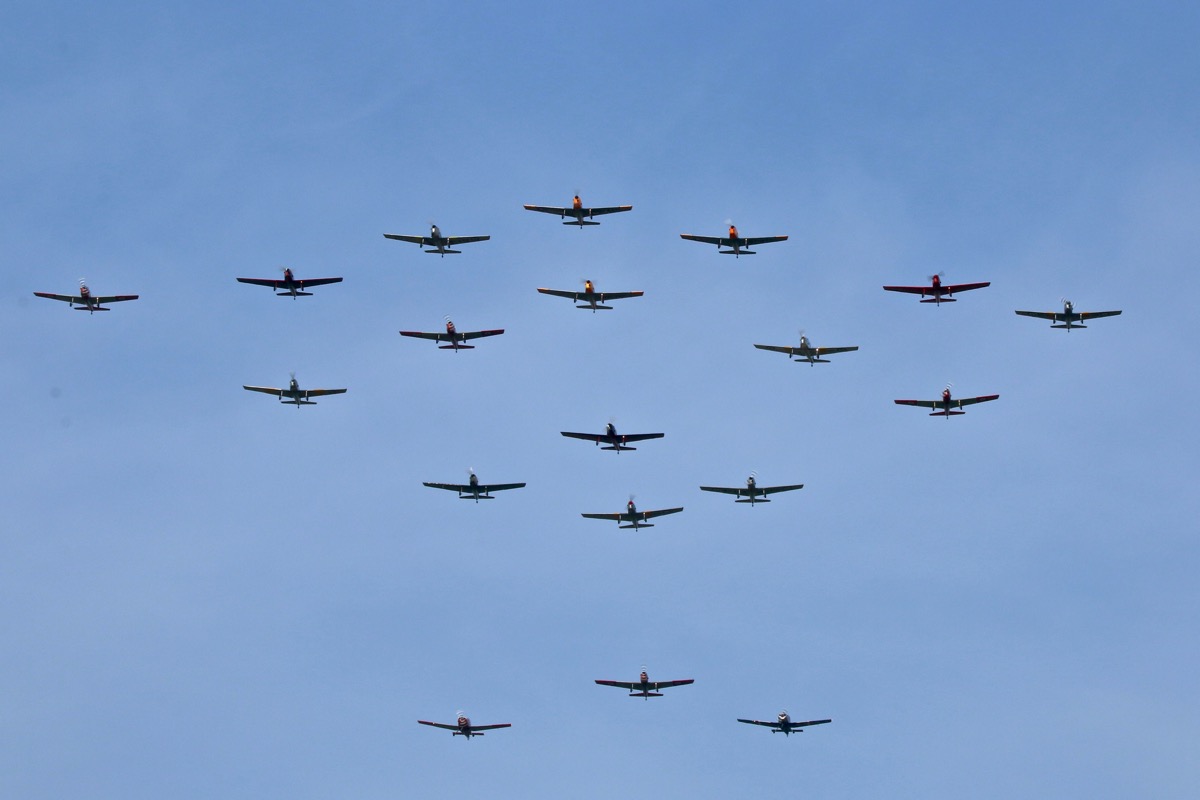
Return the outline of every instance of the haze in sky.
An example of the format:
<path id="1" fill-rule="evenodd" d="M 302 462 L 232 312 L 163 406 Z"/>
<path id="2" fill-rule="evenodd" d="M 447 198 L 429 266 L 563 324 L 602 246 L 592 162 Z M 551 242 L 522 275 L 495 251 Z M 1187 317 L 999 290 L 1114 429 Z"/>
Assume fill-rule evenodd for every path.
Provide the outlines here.
<path id="1" fill-rule="evenodd" d="M 1200 244 L 1200 104 L 1194 87 L 1200 15 L 1192 4 L 742 4 L 365 4 L 20 4 L 0 11 L 0 127 L 4 449 L 0 543 L 0 796 L 19 798 L 721 797 L 801 792 L 821 797 L 1193 797 L 1198 780 L 1197 591 L 1196 254 Z M 940 308 L 880 289 L 938 274 L 948 282 L 992 282 Z M 568 205 L 576 192 L 586 204 L 635 207 L 582 230 L 521 205 Z M 646 292 L 593 315 L 535 290 L 580 288 L 587 278 L 601 290 Z M 234 280 L 278 275 L 286 265 L 300 277 L 345 277 L 295 301 Z M 950 383 L 956 396 L 1001 395 L 946 422 L 892 400 L 935 397 Z M 99 294 L 140 294 L 106 313 L 81 314 L 32 292 L 73 293 L 82 277 Z M 721 235 L 732 221 L 744 236 L 790 236 L 735 260 L 678 235 Z M 620 431 L 667 434 L 620 454 L 561 437 L 560 431 L 600 431 L 612 419 Z M 381 234 L 424 234 L 434 222 L 448 235 L 491 235 L 442 259 Z M 284 386 L 293 371 L 302 385 L 349 389 L 297 410 L 241 386 Z M 1124 310 L 1070 333 L 1012 312 L 1060 309 L 1065 296 L 1080 310 Z M 816 345 L 861 347 L 814 368 L 752 346 L 797 344 L 802 330 Z M 685 508 L 636 533 L 579 514 L 621 511 L 632 494 L 639 508 Z M 447 316 L 462 330 L 506 329 L 458 353 L 397 333 L 442 330 Z M 753 508 L 697 487 L 742 485 L 752 472 L 763 485 L 806 485 Z M 529 485 L 476 504 L 420 484 L 465 482 L 470 468 L 485 482 Z M 646 702 L 592 682 L 635 679 L 644 664 L 652 680 L 696 679 Z M 452 722 L 460 709 L 478 724 L 513 723 L 469 743 L 415 721 Z M 735 721 L 775 717 L 834 721 L 788 738 Z"/>

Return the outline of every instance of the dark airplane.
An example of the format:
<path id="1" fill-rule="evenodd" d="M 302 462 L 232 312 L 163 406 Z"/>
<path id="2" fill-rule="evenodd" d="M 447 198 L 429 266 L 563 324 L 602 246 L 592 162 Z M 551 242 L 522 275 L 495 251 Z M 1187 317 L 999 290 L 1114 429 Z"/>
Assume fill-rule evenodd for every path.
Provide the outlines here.
<path id="1" fill-rule="evenodd" d="M 599 222 L 591 221 L 593 217 L 603 215 L 630 211 L 633 207 L 629 205 L 610 207 L 601 207 L 589 208 L 583 206 L 579 195 L 574 195 L 571 208 L 538 206 L 526 204 L 524 208 L 528 210 L 558 215 L 564 219 L 569 215 L 573 220 L 563 222 L 564 225 L 576 225 L 581 228 L 588 225 L 599 225 Z"/>
<path id="2" fill-rule="evenodd" d="M 682 239 L 717 245 L 720 254 L 733 254 L 738 257 L 742 254 L 750 255 L 757 254 L 747 248 L 761 244 L 784 241 L 789 237 L 785 235 L 779 236 L 757 237 L 744 238 L 739 236 L 736 226 L 730 224 L 729 229 L 729 235 L 725 237 L 710 237 L 687 234 L 680 234 Z M 722 247 L 731 248 L 726 250 L 721 250 Z"/>
<path id="3" fill-rule="evenodd" d="M 443 236 L 438 226 L 433 224 L 429 236 L 389 234 L 384 234 L 385 238 L 419 244 L 419 246 L 434 248 L 423 251 L 427 253 L 437 253 L 443 256 L 447 254 L 457 254 L 462 252 L 451 248 L 463 244 L 489 240 L 490 236 L 486 235 L 480 236 Z"/>
<path id="4" fill-rule="evenodd" d="M 505 329 L 501 329 L 467 332 L 457 332 L 453 321 L 446 319 L 446 333 L 430 332 L 400 331 L 401 336 L 427 339 L 439 342 L 445 341 L 450 343 L 445 345 L 439 345 L 439 349 L 451 349 L 456 351 L 460 349 L 474 349 L 475 346 L 464 344 L 464 342 L 478 338 L 493 336 L 503 334 Z"/>
<path id="5" fill-rule="evenodd" d="M 896 404 L 922 407 L 941 410 L 934 410 L 929 416 L 943 416 L 947 418 L 954 415 L 963 415 L 964 411 L 951 409 L 956 408 L 960 409 L 968 405 L 991 401 L 998 399 L 999 395 L 993 395 L 959 399 L 952 399 L 950 387 L 945 387 L 940 400 L 894 400 Z"/>
<path id="6" fill-rule="evenodd" d="M 281 403 L 294 404 L 298 408 L 302 405 L 317 404 L 308 398 L 321 396 L 345 393 L 347 389 L 343 388 L 337 389 L 314 389 L 304 390 L 300 388 L 293 372 L 290 379 L 288 388 L 263 387 L 243 385 L 245 390 L 252 391 L 279 396 Z"/>
<path id="7" fill-rule="evenodd" d="M 477 502 L 481 499 L 492 499 L 490 492 L 518 489 L 527 486 L 524 482 L 519 483 L 497 484 L 490 485 L 480 484 L 476 475 L 472 469 L 470 473 L 468 484 L 451 484 L 445 483 L 423 482 L 423 486 L 458 492 L 459 499 L 473 499 Z"/>
<path id="8" fill-rule="evenodd" d="M 821 724 L 830 723 L 830 719 L 806 721 L 802 722 L 792 722 L 786 710 L 779 713 L 777 721 L 762 721 L 738 718 L 738 722 L 769 727 L 772 733 L 782 732 L 786 736 L 793 732 L 802 733 L 804 727 Z"/>
<path id="9" fill-rule="evenodd" d="M 641 697 L 647 700 L 651 697 L 662 697 L 661 690 L 672 687 L 693 684 L 694 680 L 690 679 L 655 682 L 649 681 L 647 672 L 643 669 L 637 682 L 624 682 L 598 679 L 594 682 L 599 685 L 616 687 L 626 689 L 631 697 Z"/>
<path id="10" fill-rule="evenodd" d="M 79 295 L 64 295 L 40 292 L 33 292 L 36 296 L 70 303 L 72 308 L 76 310 L 87 310 L 91 313 L 98 311 L 106 311 L 111 309 L 103 307 L 103 304 L 134 300 L 138 299 L 139 295 L 94 296 L 86 284 L 81 279 Z"/>
<path id="11" fill-rule="evenodd" d="M 1071 330 L 1073 328 L 1087 329 L 1085 325 L 1081 324 L 1084 320 L 1120 315 L 1122 311 L 1082 312 L 1075 312 L 1073 302 L 1064 299 L 1064 307 L 1062 312 L 1053 312 L 1015 311 L 1017 315 L 1051 320 L 1054 323 L 1063 323 L 1061 324 L 1051 324 L 1052 328 Z"/>
<path id="12" fill-rule="evenodd" d="M 543 288 L 537 288 L 538 293 L 567 298 L 577 303 L 585 303 L 575 307 L 581 309 L 600 310 L 611 310 L 611 306 L 604 305 L 605 302 L 641 296 L 645 293 L 641 291 L 605 293 L 596 292 L 592 280 L 584 280 L 584 291 L 576 292 Z"/>
<path id="13" fill-rule="evenodd" d="M 340 282 L 344 279 L 340 277 L 308 279 L 296 279 L 291 268 L 283 268 L 283 279 L 236 278 L 238 282 L 255 285 L 271 287 L 278 296 L 290 296 L 294 298 L 300 296 L 310 296 L 314 293 L 303 290 L 318 286 Z"/>
<path id="14" fill-rule="evenodd" d="M 617 513 L 582 513 L 582 517 L 592 519 L 614 520 L 619 522 L 618 527 L 624 529 L 631 528 L 635 530 L 655 526 L 644 521 L 655 517 L 682 512 L 682 507 L 661 510 L 647 511 L 638 511 L 632 499 L 627 502 L 627 511 Z M 624 522 L 630 524 L 619 524 Z"/>
<path id="15" fill-rule="evenodd" d="M 859 346 L 837 347 L 812 347 L 806 336 L 802 334 L 800 338 L 800 342 L 798 347 L 755 344 L 756 349 L 785 353 L 799 361 L 805 361 L 811 365 L 818 363 L 829 363 L 828 359 L 821 357 L 828 355 L 845 352 L 857 351 Z"/>
<path id="16" fill-rule="evenodd" d="M 637 448 L 626 446 L 630 442 L 635 442 L 665 437 L 663 433 L 634 434 L 621 435 L 617 433 L 615 426 L 611 421 L 606 426 L 605 434 L 596 434 L 576 432 L 560 432 L 566 437 L 592 441 L 598 445 L 603 443 L 605 446 L 600 449 L 620 452 L 624 450 L 636 450 Z"/>
<path id="17" fill-rule="evenodd" d="M 460 712 L 455 724 L 450 724 L 419 720 L 419 724 L 431 726 L 452 731 L 453 736 L 463 736 L 468 740 L 474 736 L 482 736 L 484 731 L 511 727 L 510 723 L 483 725 L 472 725 L 471 720 Z"/>
<path id="18" fill-rule="evenodd" d="M 756 503 L 770 502 L 765 495 L 802 489 L 804 484 L 769 487 L 758 487 L 755 476 L 751 475 L 747 479 L 746 487 L 715 487 L 701 486 L 700 489 L 704 491 L 737 495 L 736 503 L 748 503 L 752 505 Z"/>
<path id="19" fill-rule="evenodd" d="M 937 304 L 956 301 L 951 295 L 960 292 L 982 288 L 989 286 L 991 282 L 985 282 L 951 285 L 945 285 L 941 283 L 941 273 L 931 276 L 931 286 L 883 286 L 884 290 L 921 295 L 923 299 L 919 302 Z"/>

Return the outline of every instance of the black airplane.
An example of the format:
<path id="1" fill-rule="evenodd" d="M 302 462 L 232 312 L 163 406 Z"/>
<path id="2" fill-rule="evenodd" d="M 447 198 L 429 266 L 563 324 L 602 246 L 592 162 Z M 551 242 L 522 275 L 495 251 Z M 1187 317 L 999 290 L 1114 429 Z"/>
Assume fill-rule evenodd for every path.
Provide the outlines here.
<path id="1" fill-rule="evenodd" d="M 627 682 L 597 679 L 594 682 L 599 685 L 616 687 L 626 689 L 631 697 L 641 697 L 647 700 L 651 697 L 662 697 L 661 690 L 673 687 L 687 685 L 694 683 L 694 679 L 689 679 L 655 682 L 649 681 L 647 672 L 643 668 L 637 682 Z"/>
<path id="2" fill-rule="evenodd" d="M 812 726 L 820 724 L 831 723 L 830 719 L 806 721 L 802 722 L 792 722 L 786 710 L 779 713 L 776 721 L 762 721 L 738 718 L 738 722 L 769 727 L 772 733 L 782 732 L 786 736 L 793 732 L 802 733 L 804 727 Z"/>
<path id="3" fill-rule="evenodd" d="M 433 223 L 429 236 L 389 234 L 383 234 L 386 238 L 418 244 L 419 246 L 433 248 L 423 252 L 430 253 L 437 253 L 442 256 L 446 254 L 457 254 L 462 252 L 451 248 L 463 244 L 489 240 L 491 236 L 443 236 L 438 226 Z"/>
<path id="4" fill-rule="evenodd" d="M 992 401 L 998 399 L 999 394 L 958 399 L 952 398 L 950 389 L 948 385 L 943 391 L 940 400 L 906 400 L 896 399 L 894 404 L 922 407 L 935 409 L 929 416 L 943 416 L 948 419 L 952 416 L 966 414 L 961 409 L 966 406 L 974 404 Z M 952 410 L 956 408 L 961 410 Z"/>
<path id="5" fill-rule="evenodd" d="M 755 476 L 751 475 L 747 480 L 746 487 L 717 487 L 701 486 L 700 489 L 704 491 L 737 495 L 735 502 L 753 504 L 757 503 L 770 502 L 766 495 L 782 492 L 797 490 L 803 488 L 804 484 L 769 487 L 758 487 Z"/>
<path id="6" fill-rule="evenodd" d="M 1063 299 L 1064 307 L 1062 312 L 1056 312 L 1014 311 L 1018 315 L 1051 320 L 1054 324 L 1050 325 L 1053 328 L 1070 330 L 1074 328 L 1086 329 L 1086 325 L 1080 324 L 1086 320 L 1119 315 L 1122 311 L 1082 312 L 1075 312 L 1073 302 Z"/>
<path id="7" fill-rule="evenodd" d="M 816 347 L 812 346 L 806 336 L 801 334 L 799 347 L 757 344 L 753 345 L 758 349 L 783 353 L 787 354 L 798 362 L 806 362 L 812 365 L 819 363 L 829 363 L 828 359 L 822 357 L 828 355 L 859 350 L 858 346 L 832 347 Z"/>
<path id="8" fill-rule="evenodd" d="M 564 221 L 563 225 L 575 225 L 580 227 L 601 224 L 591 220 L 597 216 L 630 211 L 633 207 L 629 205 L 610 207 L 584 207 L 579 195 L 575 195 L 571 207 L 549 207 L 525 204 L 524 209 L 533 211 L 558 215 L 564 219 L 568 216 L 572 217 L 572 221 Z"/>
<path id="9" fill-rule="evenodd" d="M 614 424 L 609 422 L 603 434 L 596 434 L 577 432 L 560 432 L 565 437 L 592 441 L 598 445 L 604 444 L 603 450 L 615 451 L 636 450 L 637 448 L 626 446 L 630 442 L 635 442 L 665 437 L 663 433 L 632 434 L 618 434 Z"/>
<path id="10" fill-rule="evenodd" d="M 64 295 L 41 292 L 33 292 L 36 296 L 70 303 L 73 310 L 88 310 L 89 314 L 98 311 L 106 311 L 111 310 L 104 307 L 104 303 L 110 303 L 134 300 L 138 299 L 139 295 L 97 296 L 92 294 L 88 286 L 81 279 L 80 284 L 80 290 L 78 295 Z"/>
<path id="11" fill-rule="evenodd" d="M 752 255 L 756 253 L 748 248 L 756 245 L 784 241 L 788 239 L 787 235 L 760 237 L 740 237 L 736 226 L 730 224 L 729 229 L 729 235 L 725 237 L 711 237 L 688 234 L 680 234 L 682 239 L 717 245 L 720 254 L 733 254 L 737 257 L 743 254 Z M 730 248 L 725 250 L 719 249 L 723 247 Z"/>
<path id="12" fill-rule="evenodd" d="M 283 268 L 283 279 L 236 278 L 238 282 L 254 285 L 265 286 L 272 288 L 278 296 L 290 296 L 294 298 L 300 296 L 310 296 L 314 294 L 304 289 L 335 283 L 343 281 L 342 277 L 306 279 L 295 279 L 293 271 L 289 268 Z"/>
<path id="13" fill-rule="evenodd" d="M 473 499 L 477 502 L 481 499 L 495 499 L 490 496 L 490 492 L 518 489 L 525 487 L 527 483 L 490 484 L 480 484 L 476 474 L 471 470 L 468 484 L 451 484 L 445 483 L 423 482 L 423 485 L 427 487 L 454 491 L 458 492 L 459 499 Z"/>
<path id="14" fill-rule="evenodd" d="M 439 345 L 439 349 L 451 349 L 455 351 L 462 349 L 475 349 L 474 345 L 465 344 L 465 342 L 478 338 L 488 337 L 503 334 L 505 329 L 500 329 L 466 332 L 458 332 L 452 320 L 446 319 L 446 333 L 434 332 L 400 331 L 402 336 L 432 340 L 436 342 L 449 342 L 449 344 Z"/>
<path id="15" fill-rule="evenodd" d="M 577 305 L 576 308 L 595 311 L 600 310 L 611 310 L 612 307 L 603 304 L 610 301 L 643 296 L 644 292 L 640 291 L 603 293 L 604 292 L 596 292 L 593 282 L 589 279 L 584 281 L 584 291 L 580 292 L 542 288 L 537 288 L 538 293 L 567 298 L 577 303 L 583 302 L 585 305 Z"/>
<path id="16" fill-rule="evenodd" d="M 455 724 L 450 724 L 419 720 L 419 724 L 431 726 L 452 731 L 453 736 L 462 736 L 468 740 L 475 736 L 482 736 L 484 731 L 511 727 L 510 723 L 483 725 L 473 725 L 468 717 L 460 712 Z"/>
<path id="17" fill-rule="evenodd" d="M 244 385 L 245 390 L 274 395 L 279 397 L 281 403 L 290 404 L 295 404 L 298 409 L 302 405 L 317 404 L 308 398 L 345 393 L 347 389 L 343 388 L 337 389 L 301 389 L 293 373 L 290 378 L 288 388 L 264 387 Z"/>
<path id="18" fill-rule="evenodd" d="M 581 513 L 582 517 L 592 519 L 614 520 L 618 522 L 618 527 L 624 529 L 635 529 L 653 527 L 654 525 L 644 521 L 656 517 L 681 512 L 683 507 L 649 511 L 638 511 L 633 500 L 631 498 L 627 503 L 627 508 L 625 512 L 611 513 Z"/>

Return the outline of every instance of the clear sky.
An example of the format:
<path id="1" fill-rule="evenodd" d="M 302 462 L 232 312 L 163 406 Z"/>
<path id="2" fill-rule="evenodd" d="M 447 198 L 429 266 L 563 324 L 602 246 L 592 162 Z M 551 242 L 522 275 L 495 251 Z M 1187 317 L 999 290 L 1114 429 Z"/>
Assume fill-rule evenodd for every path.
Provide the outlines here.
<path id="1" fill-rule="evenodd" d="M 832 798 L 1193 797 L 1200 782 L 1196 369 L 1200 175 L 1200 12 L 1190 3 L 862 3 L 361 4 L 23 3 L 0 10 L 0 307 L 3 432 L 0 545 L 0 795 L 15 798 L 723 797 L 785 792 Z M 577 191 L 589 205 L 633 203 L 634 211 L 581 231 L 520 206 L 567 204 Z M 449 314 L 462 330 L 503 327 L 507 333 L 460 354 L 397 336 L 398 329 L 437 330 Z M 993 285 L 938 308 L 879 287 L 925 281 L 933 273 Z M 618 456 L 559 436 L 559 430 L 599 430 L 612 418 L 623 432 L 664 431 L 667 437 Z M 745 235 L 790 235 L 751 258 L 730 259 L 677 234 L 719 235 L 731 219 Z M 534 290 L 581 285 L 647 293 L 594 316 Z M 380 234 L 424 232 L 432 220 L 447 233 L 493 236 L 442 260 Z M 72 291 L 81 277 L 99 294 L 140 293 L 141 299 L 89 317 L 31 293 Z M 948 423 L 891 400 L 933 397 L 950 381 L 956 395 L 1001 394 Z M 752 470 L 762 484 L 805 483 L 805 489 L 752 509 L 697 487 L 741 484 Z M 346 277 L 295 302 L 233 279 L 274 276 L 286 264 L 303 277 Z M 528 488 L 476 505 L 420 484 L 464 480 L 472 466 L 484 482 L 528 481 Z M 303 385 L 350 389 L 297 411 L 240 385 L 282 385 L 293 370 Z M 1068 334 L 1012 311 L 1059 309 L 1063 296 L 1082 309 L 1125 312 Z M 751 345 L 795 343 L 802 328 L 817 345 L 862 347 L 813 369 Z M 686 507 L 637 534 L 578 514 L 619 510 L 632 493 L 642 508 Z M 697 680 L 647 703 L 591 681 L 633 679 L 644 664 L 653 678 Z M 454 719 L 514 725 L 469 743 L 415 722 Z M 835 722 L 786 739 L 734 719 L 833 718 Z"/>

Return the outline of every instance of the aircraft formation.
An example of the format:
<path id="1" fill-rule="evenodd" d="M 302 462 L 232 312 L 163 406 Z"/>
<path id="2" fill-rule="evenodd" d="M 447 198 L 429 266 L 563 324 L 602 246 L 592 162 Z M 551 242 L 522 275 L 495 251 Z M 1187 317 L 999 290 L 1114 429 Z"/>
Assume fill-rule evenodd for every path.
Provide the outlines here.
<path id="1" fill-rule="evenodd" d="M 563 224 L 582 228 L 601 224 L 593 218 L 632 211 L 632 205 L 589 207 L 576 195 L 569 206 L 524 205 L 526 210 L 559 216 Z M 297 278 L 289 267 L 282 270 L 282 278 L 236 278 L 239 283 L 269 287 L 277 296 L 294 298 L 312 296 L 312 288 L 343 282 L 343 277 Z M 457 246 L 490 240 L 490 235 L 446 236 L 436 224 L 431 224 L 429 235 L 383 234 L 386 238 L 418 245 L 425 252 L 443 256 L 462 253 Z M 610 421 L 601 433 L 561 431 L 563 437 L 591 442 L 600 449 L 618 453 L 638 450 L 632 444 L 666 437 L 664 432 L 622 434 Z M 538 288 L 540 294 L 568 299 L 580 310 L 612 310 L 610 302 L 644 296 L 642 291 L 599 292 L 590 278 L 581 291 Z M 474 350 L 473 340 L 504 334 L 504 328 L 460 332 L 448 317 L 443 331 L 400 331 L 401 336 L 434 341 L 440 350 Z M 882 287 L 885 291 L 920 295 L 920 303 L 944 304 L 957 301 L 956 294 L 986 288 L 991 282 L 944 284 L 941 274 L 931 276 L 929 285 Z M 726 236 L 714 237 L 680 233 L 682 239 L 716 246 L 719 254 L 754 255 L 756 246 L 787 241 L 787 235 L 743 237 L 731 223 Z M 683 512 L 683 506 L 640 511 L 631 496 L 622 511 L 581 513 L 582 518 L 615 521 L 619 528 L 637 531 L 655 526 L 649 520 Z M 998 394 L 956 398 L 948 385 L 936 399 L 895 399 L 894 404 L 930 409 L 929 416 L 962 416 L 966 406 L 998 400 Z M 699 486 L 700 491 L 732 495 L 735 502 L 752 505 L 771 502 L 770 495 L 803 490 L 804 484 L 760 486 L 752 473 L 743 486 Z M 784 354 L 796 362 L 811 365 L 831 363 L 827 356 L 858 351 L 858 346 L 817 347 L 801 332 L 798 346 L 754 344 L 757 349 Z M 526 482 L 481 483 L 472 469 L 466 483 L 422 482 L 425 487 L 455 492 L 460 500 L 494 500 L 493 493 L 526 488 Z M 275 396 L 284 405 L 316 405 L 314 398 L 347 393 L 347 388 L 302 389 L 293 372 L 286 387 L 243 385 L 244 390 Z M 1063 299 L 1063 311 L 1015 311 L 1017 315 L 1049 320 L 1054 329 L 1086 329 L 1085 321 L 1119 315 L 1122 311 L 1077 312 L 1071 302 Z M 138 295 L 94 295 L 82 280 L 78 294 L 66 295 L 34 291 L 35 296 L 66 302 L 75 310 L 108 311 L 107 304 L 136 300 Z M 694 684 L 693 678 L 651 682 L 644 667 L 636 681 L 594 680 L 597 685 L 620 688 L 637 698 L 662 697 L 664 689 Z M 511 722 L 476 725 L 461 711 L 453 723 L 418 720 L 419 724 L 442 729 L 468 740 L 489 731 L 512 727 Z M 829 723 L 831 719 L 792 721 L 787 711 L 781 711 L 775 720 L 736 719 L 740 723 L 764 727 L 787 736 L 808 727 Z"/>

